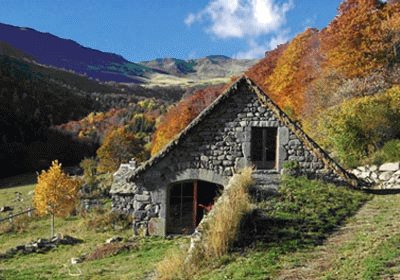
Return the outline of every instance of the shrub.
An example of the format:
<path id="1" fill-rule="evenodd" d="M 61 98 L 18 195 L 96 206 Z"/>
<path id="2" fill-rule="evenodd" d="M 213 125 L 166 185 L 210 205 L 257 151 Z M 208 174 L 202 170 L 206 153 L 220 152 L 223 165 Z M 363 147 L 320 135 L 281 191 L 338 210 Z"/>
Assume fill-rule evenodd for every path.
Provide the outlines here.
<path id="1" fill-rule="evenodd" d="M 23 233 L 27 231 L 28 229 L 29 223 L 35 218 L 24 215 L 20 215 L 22 216 L 15 217 L 12 222 L 8 222 L 8 221 L 1 223 L 0 224 L 0 234 L 11 233 Z"/>
<path id="2" fill-rule="evenodd" d="M 90 186 L 94 185 L 94 184 L 96 180 L 96 173 L 97 163 L 96 159 L 92 158 L 85 158 L 80 162 L 80 166 L 83 170 L 83 176 L 85 183 L 89 185 Z"/>
<path id="3" fill-rule="evenodd" d="M 99 209 L 90 213 L 84 214 L 84 224 L 88 230 L 93 230 L 97 232 L 105 232 L 111 230 L 115 230 L 117 229 L 121 230 L 130 228 L 132 226 L 133 216 L 120 213 L 107 211 L 103 209 Z"/>
<path id="4" fill-rule="evenodd" d="M 89 261 L 102 259 L 107 257 L 114 256 L 115 256 L 123 252 L 125 252 L 129 251 L 134 248 L 137 248 L 138 246 L 137 244 L 129 243 L 109 243 L 111 244 L 106 244 L 96 247 L 95 250 L 85 257 L 85 260 Z"/>
<path id="5" fill-rule="evenodd" d="M 339 106 L 328 110 L 321 116 L 318 126 L 314 131 L 319 131 L 316 137 L 322 145 L 332 150 L 342 163 L 351 167 L 359 164 L 362 160 L 367 158 L 389 140 L 400 137 L 400 122 L 396 121 L 400 119 L 400 87 L 394 87 L 381 94 L 353 99 L 344 102 Z"/>

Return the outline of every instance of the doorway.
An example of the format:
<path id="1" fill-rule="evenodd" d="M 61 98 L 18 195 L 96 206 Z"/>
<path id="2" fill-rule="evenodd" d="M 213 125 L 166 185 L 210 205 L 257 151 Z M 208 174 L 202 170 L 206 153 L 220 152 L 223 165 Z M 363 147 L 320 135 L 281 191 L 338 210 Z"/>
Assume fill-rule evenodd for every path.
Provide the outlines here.
<path id="1" fill-rule="evenodd" d="M 251 159 L 252 161 L 258 169 L 276 169 L 277 145 L 277 127 L 251 127 Z"/>
<path id="2" fill-rule="evenodd" d="M 203 218 L 205 214 L 209 212 L 212 208 L 214 203 L 224 188 L 220 185 L 204 181 L 196 180 L 191 181 L 187 181 L 175 183 L 170 186 L 169 191 L 167 223 L 167 234 L 191 234 Z"/>

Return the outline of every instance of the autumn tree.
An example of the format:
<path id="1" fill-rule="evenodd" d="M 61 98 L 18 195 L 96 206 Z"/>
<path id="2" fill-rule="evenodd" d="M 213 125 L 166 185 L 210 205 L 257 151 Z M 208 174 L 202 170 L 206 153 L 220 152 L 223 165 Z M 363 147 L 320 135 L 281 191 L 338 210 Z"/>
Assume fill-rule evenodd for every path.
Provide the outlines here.
<path id="1" fill-rule="evenodd" d="M 267 77 L 265 82 L 267 86 L 270 97 L 279 105 L 294 117 L 297 116 L 302 112 L 304 104 L 304 95 L 308 87 L 315 78 L 318 77 L 321 58 L 319 51 L 319 33 L 317 29 L 308 29 L 299 35 L 291 41 L 278 59 L 275 67 L 272 73 Z"/>
<path id="2" fill-rule="evenodd" d="M 128 162 L 130 159 L 134 158 L 139 161 L 143 161 L 148 157 L 148 153 L 145 147 L 146 142 L 144 139 L 137 137 L 135 133 L 131 131 L 124 127 L 120 127 L 113 130 L 107 134 L 103 142 L 103 143 L 97 151 L 97 155 L 99 162 L 97 170 L 102 173 L 108 172 L 112 172 L 118 169 L 119 165 L 124 162 Z"/>
<path id="3" fill-rule="evenodd" d="M 346 0 L 340 5 L 338 16 L 330 23 L 328 27 L 321 32 L 321 47 L 326 59 L 325 68 L 328 70 L 335 70 L 350 78 L 362 76 L 378 69 L 382 69 L 387 63 L 387 59 L 386 54 L 391 46 L 384 39 L 384 23 L 388 18 L 384 8 L 385 4 L 378 0 Z"/>
<path id="4" fill-rule="evenodd" d="M 61 165 L 57 160 L 52 162 L 52 166 L 46 171 L 44 169 L 38 177 L 38 182 L 35 187 L 35 193 L 33 198 L 33 202 L 37 213 L 41 215 L 51 214 L 51 236 L 54 237 L 54 217 L 64 217 L 70 214 L 75 207 L 78 191 L 80 185 L 79 181 L 71 178 L 62 171 Z"/>
<path id="5" fill-rule="evenodd" d="M 246 71 L 246 75 L 260 86 L 265 92 L 269 92 L 266 79 L 268 77 L 272 74 L 276 66 L 279 59 L 283 54 L 287 48 L 288 43 L 279 45 L 276 49 L 269 51 L 265 52 L 265 57 Z"/>
<path id="6" fill-rule="evenodd" d="M 158 152 L 192 121 L 197 115 L 217 98 L 229 84 L 226 85 L 209 87 L 198 91 L 192 95 L 182 100 L 176 105 L 172 106 L 162 119 L 154 134 L 152 143 L 151 154 L 154 155 Z"/>

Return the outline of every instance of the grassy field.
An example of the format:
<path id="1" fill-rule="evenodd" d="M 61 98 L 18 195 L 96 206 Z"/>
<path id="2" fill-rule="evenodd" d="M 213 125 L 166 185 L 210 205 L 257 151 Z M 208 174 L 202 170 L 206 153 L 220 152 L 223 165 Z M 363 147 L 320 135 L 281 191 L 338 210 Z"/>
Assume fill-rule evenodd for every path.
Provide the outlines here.
<path id="1" fill-rule="evenodd" d="M 34 189 L 34 185 L 36 182 L 36 175 L 32 173 L 22 175 L 8 178 L 0 179 L 0 207 L 6 206 L 10 206 L 14 208 L 14 212 L 19 212 L 26 209 L 32 205 L 32 197 L 29 193 Z M 23 195 L 21 196 L 22 200 L 21 201 L 17 201 L 15 192 L 19 192 Z M 2 217 L 2 213 L 0 213 L 0 218 Z"/>
<path id="2" fill-rule="evenodd" d="M 56 218 L 56 232 L 82 239 L 83 243 L 72 246 L 61 246 L 45 254 L 35 254 L 20 256 L 5 260 L 0 260 L 0 279 L 76 279 L 79 275 L 79 279 L 142 279 L 154 270 L 155 264 L 162 259 L 167 250 L 187 241 L 187 238 L 166 239 L 162 238 L 132 238 L 132 230 L 128 229 L 122 230 L 100 230 L 87 221 L 94 218 L 92 216 L 84 217 L 75 216 L 64 219 Z M 50 234 L 50 221 L 48 217 L 36 218 L 28 219 L 24 217 L 22 229 L 17 232 L 13 231 L 7 233 L 0 230 L 0 253 L 18 245 L 42 238 L 48 238 Z M 70 259 L 85 254 L 90 254 L 103 245 L 106 240 L 113 236 L 121 236 L 126 240 L 131 239 L 132 249 L 114 256 L 107 256 L 100 259 L 84 262 L 77 265 L 71 265 Z M 27 193 L 33 190 L 32 175 L 25 175 L 1 180 L 1 189 L 0 204 L 15 205 L 9 202 L 14 196 L 15 191 L 23 192 L 23 198 L 27 197 Z"/>
<path id="3" fill-rule="evenodd" d="M 364 193 L 304 179 L 288 179 L 283 182 L 280 195 L 256 205 L 264 218 L 254 222 L 251 215 L 242 226 L 241 237 L 242 241 L 228 254 L 214 261 L 194 275 L 191 279 L 363 279 L 400 279 L 400 194 L 388 195 L 368 195 Z M 84 240 L 84 243 L 73 246 L 62 246 L 45 254 L 33 254 L 0 261 L 0 279 L 148 279 L 152 274 L 157 264 L 171 250 L 187 243 L 188 239 L 183 237 L 170 239 L 160 238 L 132 238 L 132 230 L 101 230 L 88 224 L 89 217 L 77 216 L 56 220 L 56 232 L 70 235 Z M 49 237 L 49 218 L 36 218 L 26 225 L 20 233 L 0 233 L 0 252 L 38 238 Z M 127 240 L 131 238 L 132 249 L 113 256 L 109 256 L 71 266 L 70 259 L 85 254 L 90 254 L 103 245 L 105 240 L 115 235 L 122 236 Z M 22 181 L 15 187 L 28 193 L 32 188 L 30 182 Z M 5 194 L 13 194 L 14 190 L 10 184 L 0 189 Z M 3 203 L 9 201 L 1 197 Z"/>

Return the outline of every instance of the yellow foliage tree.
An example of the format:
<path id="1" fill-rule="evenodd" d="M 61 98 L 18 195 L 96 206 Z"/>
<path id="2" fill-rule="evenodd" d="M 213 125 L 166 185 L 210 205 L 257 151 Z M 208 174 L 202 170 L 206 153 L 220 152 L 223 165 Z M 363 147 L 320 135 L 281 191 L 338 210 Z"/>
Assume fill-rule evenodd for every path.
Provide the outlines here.
<path id="1" fill-rule="evenodd" d="M 290 42 L 279 58 L 273 71 L 267 78 L 265 83 L 268 87 L 267 91 L 272 99 L 288 113 L 290 113 L 292 117 L 296 117 L 302 112 L 304 104 L 304 96 L 307 88 L 314 79 L 318 77 L 319 73 L 319 66 L 322 60 L 319 49 L 319 33 L 317 29 L 308 29 L 300 34 Z"/>
<path id="2" fill-rule="evenodd" d="M 35 188 L 35 194 L 33 198 L 33 202 L 37 213 L 40 215 L 44 215 L 51 214 L 51 236 L 54 236 L 54 216 L 63 217 L 69 215 L 72 211 L 74 209 L 80 183 L 79 180 L 72 179 L 72 178 L 64 173 L 61 168 L 61 164 L 56 160 L 52 162 L 52 166 L 46 172 L 44 169 L 38 177 L 38 182 Z"/>

